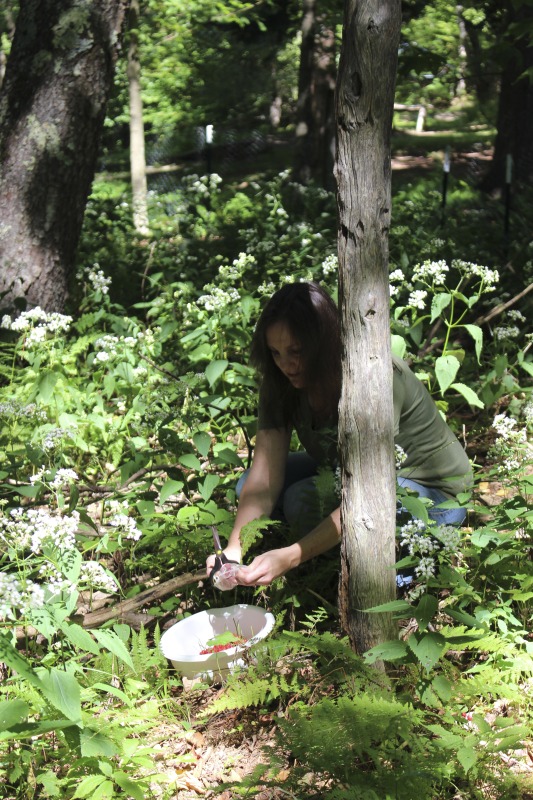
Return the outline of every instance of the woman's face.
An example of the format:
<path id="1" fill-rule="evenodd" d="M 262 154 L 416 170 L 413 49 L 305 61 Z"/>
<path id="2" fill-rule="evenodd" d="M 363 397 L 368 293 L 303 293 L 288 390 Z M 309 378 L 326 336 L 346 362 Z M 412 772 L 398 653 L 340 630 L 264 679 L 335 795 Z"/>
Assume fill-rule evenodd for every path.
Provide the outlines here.
<path id="1" fill-rule="evenodd" d="M 305 388 L 306 382 L 301 343 L 294 338 L 287 324 L 280 321 L 269 326 L 266 332 L 266 340 L 267 346 L 270 351 L 275 364 L 295 388 L 300 389 Z"/>

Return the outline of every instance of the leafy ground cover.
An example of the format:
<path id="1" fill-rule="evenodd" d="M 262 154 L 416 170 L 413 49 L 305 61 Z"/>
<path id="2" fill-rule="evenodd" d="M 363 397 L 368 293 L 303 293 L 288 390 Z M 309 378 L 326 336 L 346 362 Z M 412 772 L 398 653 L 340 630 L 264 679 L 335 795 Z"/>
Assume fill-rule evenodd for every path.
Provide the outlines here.
<path id="1" fill-rule="evenodd" d="M 152 237 L 139 238 L 132 232 L 130 199 L 96 192 L 89 207 L 71 315 L 50 315 L 35 309 L 2 319 L 0 412 L 2 416 L 0 551 L 0 758 L 5 798 L 223 797 L 400 798 L 526 798 L 531 796 L 531 698 L 533 674 L 531 532 L 531 431 L 533 427 L 531 338 L 527 325 L 533 257 L 525 194 L 514 198 L 511 237 L 504 238 L 502 201 L 478 196 L 464 172 L 452 176 L 445 210 L 442 206 L 441 170 L 430 163 L 422 179 L 414 171 L 395 178 L 394 223 L 391 232 L 391 314 L 393 349 L 410 361 L 465 444 L 477 472 L 476 492 L 460 499 L 468 509 L 467 525 L 457 532 L 429 527 L 424 506 L 411 495 L 401 500 L 422 522 L 398 527 L 398 566 L 416 577 L 409 590 L 388 608 L 398 619 L 398 639 L 361 658 L 353 654 L 339 631 L 336 611 L 337 555 L 333 552 L 265 590 L 238 589 L 222 602 L 256 602 L 273 610 L 278 625 L 247 668 L 221 686 L 185 685 L 158 651 L 159 636 L 170 623 L 198 610 L 221 605 L 221 595 L 203 579 L 203 563 L 212 546 L 211 525 L 227 537 L 234 514 L 236 478 L 252 457 L 257 384 L 246 360 L 254 322 L 265 298 L 285 280 L 316 279 L 336 294 L 335 199 L 322 189 L 294 185 L 286 173 L 227 182 L 216 176 L 187 175 L 178 191 L 151 195 Z M 293 534 L 276 521 L 262 521 L 247 528 L 244 557 Z M 335 491 L 335 474 L 321 475 L 323 493 Z M 390 666 L 386 677 L 371 667 L 380 658 Z"/>

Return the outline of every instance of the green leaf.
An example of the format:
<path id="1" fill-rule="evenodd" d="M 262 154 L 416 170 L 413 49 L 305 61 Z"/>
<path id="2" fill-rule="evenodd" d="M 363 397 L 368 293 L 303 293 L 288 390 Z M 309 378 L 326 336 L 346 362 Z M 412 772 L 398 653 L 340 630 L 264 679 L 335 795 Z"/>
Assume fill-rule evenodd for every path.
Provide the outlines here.
<path id="1" fill-rule="evenodd" d="M 238 466 L 243 466 L 243 462 L 242 460 L 236 451 L 228 447 L 223 447 L 223 448 L 215 450 L 215 457 L 214 462 L 218 464 L 226 464 Z"/>
<path id="2" fill-rule="evenodd" d="M 407 345 L 405 340 L 403 336 L 395 334 L 391 335 L 391 348 L 393 355 L 397 356 L 398 358 L 403 359 L 406 353 L 407 349 Z"/>
<path id="3" fill-rule="evenodd" d="M 135 800 L 144 800 L 145 796 L 145 793 L 143 788 L 133 781 L 123 772 L 118 771 L 113 774 L 113 778 L 115 782 L 126 794 L 131 796 Z"/>
<path id="4" fill-rule="evenodd" d="M 81 553 L 75 549 L 61 551 L 57 556 L 57 563 L 65 577 L 66 577 L 75 584 L 79 577 L 83 560 Z"/>
<path id="5" fill-rule="evenodd" d="M 161 489 L 159 499 L 161 504 L 165 503 L 168 499 L 170 497 L 179 493 L 183 488 L 184 484 L 182 481 L 178 481 L 170 479 L 166 480 Z"/>
<path id="6" fill-rule="evenodd" d="M 425 630 L 428 624 L 435 615 L 438 609 L 438 599 L 432 595 L 424 594 L 420 599 L 420 600 L 414 611 L 414 615 L 418 623 L 419 629 L 421 631 Z"/>
<path id="7" fill-rule="evenodd" d="M 23 740 L 21 739 L 32 738 L 55 731 L 63 730 L 67 736 L 67 731 L 74 729 L 79 731 L 76 722 L 62 718 L 63 719 L 49 719 L 39 722 L 26 722 L 15 725 L 10 729 L 6 731 L 0 731 L 0 741 Z"/>
<path id="8" fill-rule="evenodd" d="M 37 485 L 23 485 L 15 487 L 7 487 L 21 496 L 31 498 L 37 497 L 41 489 L 41 487 Z"/>
<path id="9" fill-rule="evenodd" d="M 42 786 L 47 797 L 61 797 L 62 793 L 58 778 L 52 770 L 46 770 L 45 772 L 41 772 L 36 775 L 36 783 Z"/>
<path id="10" fill-rule="evenodd" d="M 69 624 L 65 622 L 59 627 L 70 642 L 83 651 L 98 655 L 100 652 L 100 648 L 97 643 L 88 631 L 84 629 L 78 624 Z"/>
<path id="11" fill-rule="evenodd" d="M 216 475 L 208 474 L 202 484 L 199 484 L 198 488 L 201 495 L 205 502 L 209 500 L 214 490 L 220 482 L 220 478 Z"/>
<path id="12" fill-rule="evenodd" d="M 485 404 L 481 401 L 477 394 L 469 387 L 462 383 L 454 383 L 450 386 L 458 392 L 466 399 L 470 406 L 484 408 Z"/>
<path id="13" fill-rule="evenodd" d="M 194 434 L 192 438 L 195 445 L 198 450 L 203 457 L 207 457 L 211 444 L 211 436 L 205 432 L 201 431 Z"/>
<path id="14" fill-rule="evenodd" d="M 132 365 L 127 362 L 119 362 L 114 370 L 114 374 L 122 378 L 129 384 L 133 384 L 135 380 L 135 376 Z"/>
<path id="15" fill-rule="evenodd" d="M 447 678 L 442 675 L 438 675 L 433 679 L 431 684 L 433 689 L 439 698 L 445 703 L 449 702 L 452 696 L 452 684 Z"/>
<path id="16" fill-rule="evenodd" d="M 45 671 L 41 674 L 41 683 L 43 692 L 48 700 L 53 706 L 64 714 L 67 719 L 71 720 L 77 724 L 81 724 L 81 696 L 80 687 L 74 676 L 70 673 L 58 668 L 52 668 L 49 672 Z"/>
<path id="17" fill-rule="evenodd" d="M 83 798 L 92 797 L 95 790 L 105 781 L 105 777 L 100 774 L 95 775 L 90 775 L 82 779 L 78 785 L 76 791 L 72 796 L 74 800 L 77 798 Z"/>
<path id="18" fill-rule="evenodd" d="M 0 732 L 10 728 L 14 725 L 23 722 L 27 717 L 29 713 L 29 707 L 27 703 L 19 699 L 14 699 L 0 702 Z"/>
<path id="19" fill-rule="evenodd" d="M 366 663 L 371 664 L 378 660 L 393 661 L 404 658 L 407 652 L 407 648 L 406 643 L 400 640 L 392 640 L 381 644 L 377 645 L 364 653 L 364 659 Z"/>
<path id="20" fill-rule="evenodd" d="M 471 747 L 466 746 L 461 748 L 457 752 L 457 757 L 466 774 L 470 769 L 477 761 L 477 756 L 475 750 Z"/>
<path id="21" fill-rule="evenodd" d="M 80 732 L 80 744 L 82 756 L 87 758 L 96 757 L 107 757 L 111 758 L 118 754 L 118 749 L 115 743 L 110 739 L 100 732 L 89 729 L 85 729 Z"/>
<path id="22" fill-rule="evenodd" d="M 365 613 L 395 612 L 407 612 L 411 617 L 413 608 L 411 604 L 405 600 L 399 599 L 366 609 L 365 608 Z"/>
<path id="23" fill-rule="evenodd" d="M 33 686 L 39 690 L 42 690 L 42 684 L 38 676 L 30 664 L 13 646 L 8 638 L 0 632 L 0 662 L 4 662 L 8 667 Z"/>
<path id="24" fill-rule="evenodd" d="M 135 669 L 130 654 L 121 640 L 113 631 L 99 629 L 92 632 L 101 645 L 118 658 L 125 663 L 132 669 Z"/>
<path id="25" fill-rule="evenodd" d="M 114 786 L 112 780 L 105 780 L 93 793 L 91 800 L 112 800 L 115 796 Z"/>
<path id="26" fill-rule="evenodd" d="M 214 360 L 206 367 L 205 372 L 208 381 L 210 386 L 213 387 L 216 382 L 223 374 L 227 368 L 229 363 L 226 359 L 222 360 Z"/>
<path id="27" fill-rule="evenodd" d="M 480 363 L 480 358 L 483 345 L 483 333 L 482 329 L 478 326 L 473 324 L 466 324 L 462 326 L 469 332 L 475 343 L 475 350 L 478 363 Z"/>
<path id="28" fill-rule="evenodd" d="M 197 456 L 193 453 L 190 453 L 179 456 L 179 463 L 189 469 L 192 469 L 197 471 L 201 470 L 201 463 Z"/>
<path id="29" fill-rule="evenodd" d="M 412 634 L 407 641 L 407 645 L 424 668 L 428 671 L 437 663 L 447 647 L 446 639 L 441 634 L 430 632 L 431 633 Z"/>
<path id="30" fill-rule="evenodd" d="M 453 609 L 447 608 L 446 613 L 458 622 L 463 625 L 476 629 L 486 629 L 486 626 L 478 620 L 473 616 L 465 612 L 460 611 Z"/>
<path id="31" fill-rule="evenodd" d="M 431 310 L 431 314 L 430 323 L 431 323 L 441 316 L 444 309 L 447 308 L 450 303 L 452 298 L 451 294 L 445 293 L 439 293 L 434 295 L 432 299 Z"/>
<path id="32" fill-rule="evenodd" d="M 40 377 L 37 385 L 36 400 L 40 401 L 44 404 L 47 404 L 50 400 L 53 394 L 56 385 L 59 378 L 59 374 L 53 371 L 45 371 Z"/>
<path id="33" fill-rule="evenodd" d="M 435 372 L 442 396 L 454 381 L 460 366 L 460 361 L 454 356 L 448 355 L 438 357 L 435 363 Z"/>

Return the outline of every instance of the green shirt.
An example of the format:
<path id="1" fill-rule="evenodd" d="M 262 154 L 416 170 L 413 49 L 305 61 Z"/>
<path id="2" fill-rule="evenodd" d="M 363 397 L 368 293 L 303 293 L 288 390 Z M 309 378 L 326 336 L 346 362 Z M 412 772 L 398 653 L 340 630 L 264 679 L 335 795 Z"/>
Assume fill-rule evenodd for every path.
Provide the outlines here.
<path id="1" fill-rule="evenodd" d="M 393 356 L 394 442 L 401 447 L 407 456 L 400 469 L 398 475 L 438 489 L 453 496 L 472 487 L 472 470 L 467 456 L 462 446 L 442 417 L 426 388 L 403 361 Z M 298 392 L 298 404 L 294 415 L 293 426 L 304 449 L 319 465 L 334 466 L 337 462 L 338 434 L 337 421 L 332 419 L 328 424 L 318 427 L 314 425 L 312 412 L 305 390 Z M 284 428 L 281 406 L 268 414 L 262 397 L 260 395 L 258 429 Z"/>

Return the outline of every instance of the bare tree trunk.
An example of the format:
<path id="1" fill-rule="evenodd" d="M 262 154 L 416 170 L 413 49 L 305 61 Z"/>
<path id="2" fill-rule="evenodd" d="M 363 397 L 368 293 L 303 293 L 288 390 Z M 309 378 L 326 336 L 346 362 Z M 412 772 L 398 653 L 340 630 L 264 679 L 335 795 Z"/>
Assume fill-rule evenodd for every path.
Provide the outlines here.
<path id="1" fill-rule="evenodd" d="M 334 132 L 335 46 L 335 34 L 318 11 L 316 0 L 304 0 L 304 10 L 302 24 L 302 37 L 297 108 L 296 143 L 293 174 L 296 181 L 305 184 L 314 179 L 326 188 L 333 188 Z"/>
<path id="2" fill-rule="evenodd" d="M 375 644 L 395 636 L 390 614 L 364 614 L 364 609 L 395 598 L 395 500 L 394 438 L 388 278 L 388 234 L 391 210 L 390 165 L 390 142 L 401 13 L 399 0 L 345 0 L 343 39 L 337 86 L 337 150 L 336 173 L 339 216 L 339 295 L 343 335 L 343 386 L 339 412 L 339 442 L 343 480 L 341 511 L 343 530 L 339 600 L 341 620 L 355 650 L 362 653 Z"/>
<path id="3" fill-rule="evenodd" d="M 0 99 L 0 293 L 7 293 L 1 304 L 8 306 L 18 297 L 25 296 L 29 306 L 39 305 L 46 310 L 61 310 L 64 306 L 82 224 L 84 211 L 95 169 L 99 136 L 102 126 L 128 0 L 21 0 L 14 38 Z"/>
<path id="4" fill-rule="evenodd" d="M 149 224 L 147 198 L 147 183 L 142 99 L 141 92 L 141 72 L 137 30 L 139 22 L 139 0 L 131 0 L 127 74 L 129 87 L 130 131 L 130 159 L 133 211 L 133 219 L 135 230 L 144 235 L 149 234 Z"/>
<path id="5" fill-rule="evenodd" d="M 489 171 L 481 183 L 481 188 L 487 191 L 502 190 L 506 182 L 506 164 L 508 156 L 512 157 L 514 177 L 519 182 L 526 184 L 533 184 L 533 43 L 530 32 L 533 21 L 533 10 L 531 6 L 524 5 L 516 9 L 511 5 L 507 28 L 502 39 L 507 44 L 506 61 L 502 70 L 497 118 L 497 131 L 493 157 Z"/>

